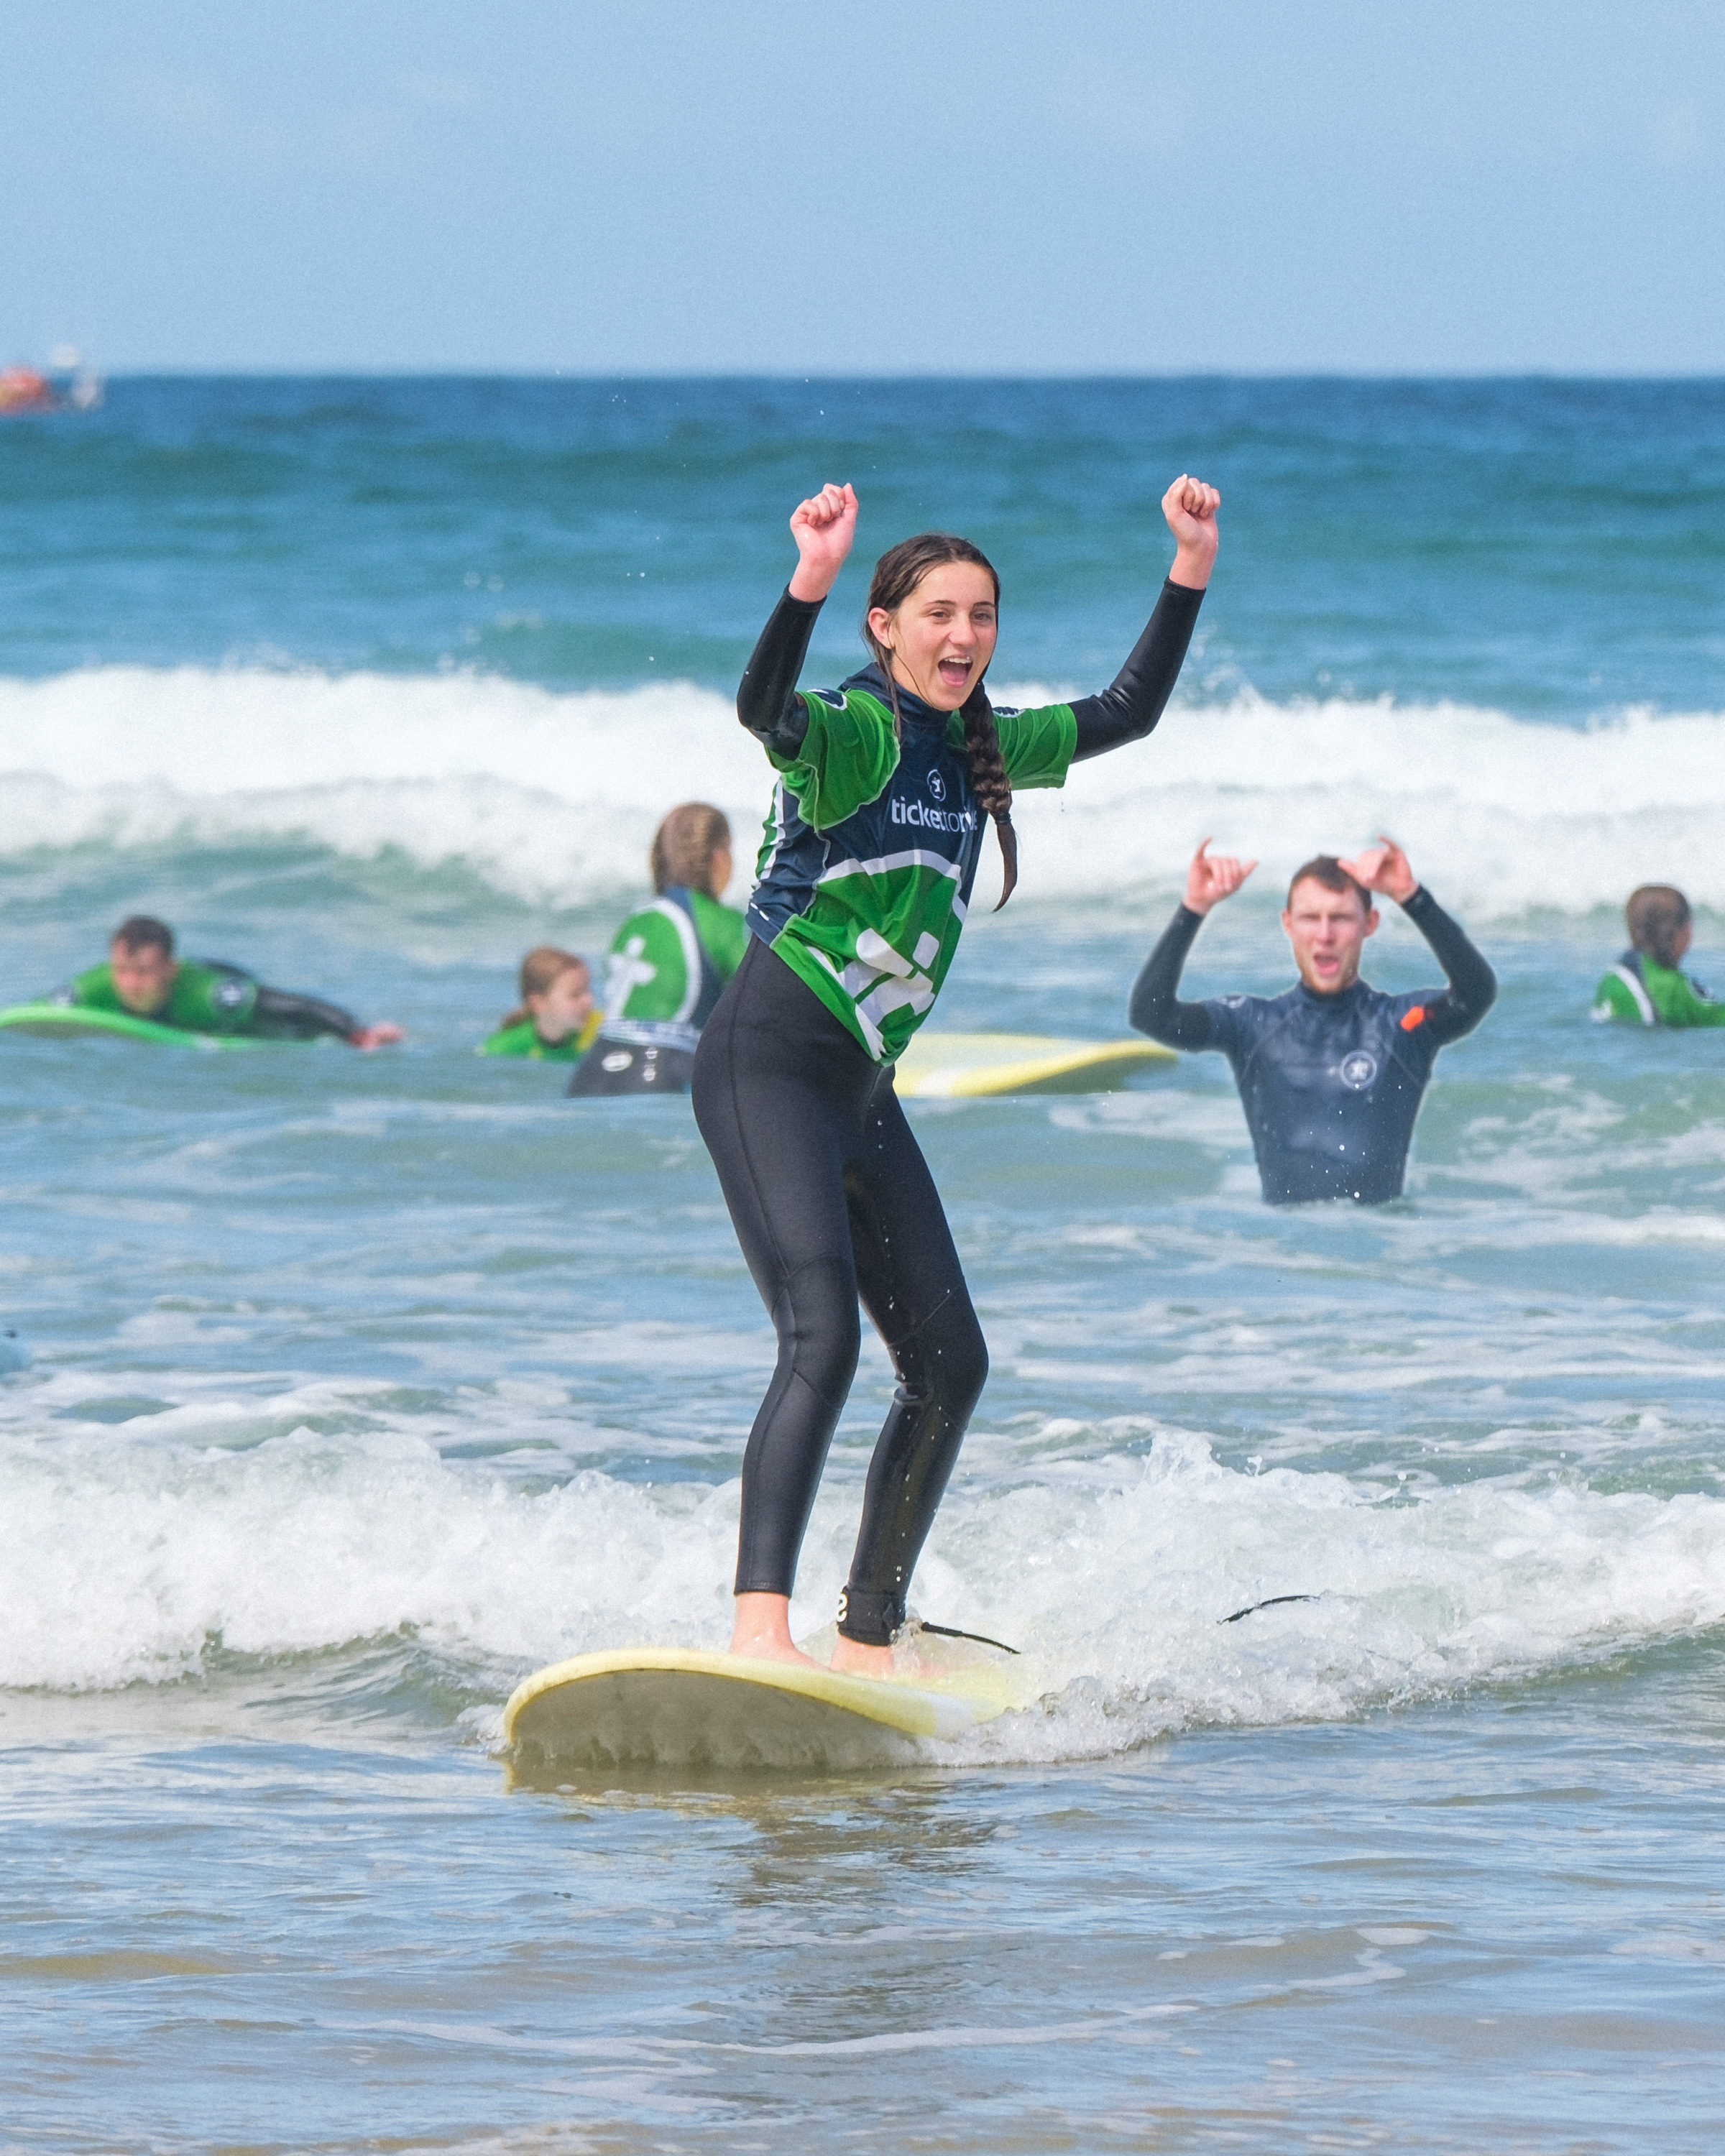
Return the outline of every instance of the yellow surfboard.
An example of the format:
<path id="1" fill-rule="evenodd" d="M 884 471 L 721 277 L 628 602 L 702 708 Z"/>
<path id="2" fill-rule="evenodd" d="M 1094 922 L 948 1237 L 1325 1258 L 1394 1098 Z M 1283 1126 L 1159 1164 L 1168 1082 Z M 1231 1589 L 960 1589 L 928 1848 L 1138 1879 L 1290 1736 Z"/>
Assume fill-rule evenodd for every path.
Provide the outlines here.
<path id="1" fill-rule="evenodd" d="M 921 1032 L 914 1035 L 898 1062 L 896 1089 L 901 1098 L 969 1097 L 1022 1093 L 1082 1093 L 1120 1090 L 1135 1070 L 1177 1060 L 1173 1051 L 1142 1039 L 1104 1042 L 1012 1034 Z"/>
<path id="2" fill-rule="evenodd" d="M 577 1656 L 541 1670 L 522 1681 L 505 1708 L 504 1734 L 513 1763 L 530 1779 L 547 1769 L 634 1765 L 716 1769 L 845 1770 L 928 1757 L 929 1743 L 954 1740 L 1017 1706 L 1027 1704 L 1034 1690 L 1029 1670 L 1004 1654 L 952 1653 L 937 1666 L 904 1677 L 876 1678 L 708 1650 L 648 1647 Z"/>

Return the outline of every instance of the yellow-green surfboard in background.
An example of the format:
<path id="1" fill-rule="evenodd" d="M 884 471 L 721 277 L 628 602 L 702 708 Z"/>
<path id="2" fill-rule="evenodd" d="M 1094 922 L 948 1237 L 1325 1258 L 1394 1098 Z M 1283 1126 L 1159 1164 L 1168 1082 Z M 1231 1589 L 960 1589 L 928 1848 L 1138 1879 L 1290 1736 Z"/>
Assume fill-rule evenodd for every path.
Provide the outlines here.
<path id="1" fill-rule="evenodd" d="M 915 1034 L 897 1064 L 896 1089 L 902 1098 L 973 1097 L 1024 1093 L 1084 1093 L 1121 1090 L 1131 1076 L 1156 1065 L 1171 1065 L 1178 1060 L 1172 1050 L 1141 1038 L 1103 1042 L 1013 1034 L 924 1032 Z"/>
<path id="2" fill-rule="evenodd" d="M 166 1025 L 126 1014 L 50 1002 L 34 1002 L 0 1010 L 0 1028 L 33 1035 L 64 1038 L 105 1035 L 185 1048 L 224 1050 L 277 1045 L 241 1036 L 209 1034 Z"/>

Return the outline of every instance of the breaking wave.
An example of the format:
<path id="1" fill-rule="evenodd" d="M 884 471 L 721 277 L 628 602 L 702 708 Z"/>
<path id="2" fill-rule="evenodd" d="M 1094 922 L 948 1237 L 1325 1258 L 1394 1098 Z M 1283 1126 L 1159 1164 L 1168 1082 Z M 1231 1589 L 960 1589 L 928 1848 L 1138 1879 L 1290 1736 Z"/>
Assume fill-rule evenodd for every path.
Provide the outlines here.
<path id="1" fill-rule="evenodd" d="M 39 681 L 0 680 L 0 858 L 81 847 L 202 850 L 251 841 L 303 841 L 358 859 L 395 852 L 424 867 L 459 863 L 501 891 L 533 904 L 580 905 L 634 886 L 653 825 L 674 799 L 706 797 L 751 832 L 767 805 L 764 762 L 720 694 L 683 683 L 564 694 L 477 673 L 423 675 L 116 666 L 85 669 Z M 1586 731 L 1533 722 L 1475 706 L 1338 701 L 1276 704 L 1246 691 L 1222 704 L 1176 706 L 1150 747 L 1076 768 L 1065 792 L 1020 797 L 1028 894 L 1070 899 L 1127 886 L 1171 887 L 1199 837 L 1263 858 L 1266 887 L 1315 850 L 1353 850 L 1384 828 L 1398 835 L 1435 885 L 1466 897 L 1470 920 L 1615 907 L 1637 881 L 1675 880 L 1701 905 L 1725 909 L 1725 862 L 1716 840 L 1725 793 L 1725 713 L 1630 711 Z M 1002 687 L 1001 701 L 1026 701 L 1050 692 Z"/>

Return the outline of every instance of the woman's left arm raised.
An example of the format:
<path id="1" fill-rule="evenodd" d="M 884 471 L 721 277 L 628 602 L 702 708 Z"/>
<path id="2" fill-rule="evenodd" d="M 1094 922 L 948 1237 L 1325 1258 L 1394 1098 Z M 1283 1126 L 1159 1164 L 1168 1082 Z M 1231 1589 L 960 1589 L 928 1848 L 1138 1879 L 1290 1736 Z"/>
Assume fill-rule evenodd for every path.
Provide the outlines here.
<path id="1" fill-rule="evenodd" d="M 1218 551 L 1219 491 L 1204 482 L 1183 473 L 1168 487 L 1161 507 L 1177 543 L 1176 557 L 1150 622 L 1112 685 L 1098 696 L 1076 700 L 1072 706 L 1078 734 L 1072 761 L 1082 761 L 1147 737 L 1158 723 L 1178 676 Z"/>

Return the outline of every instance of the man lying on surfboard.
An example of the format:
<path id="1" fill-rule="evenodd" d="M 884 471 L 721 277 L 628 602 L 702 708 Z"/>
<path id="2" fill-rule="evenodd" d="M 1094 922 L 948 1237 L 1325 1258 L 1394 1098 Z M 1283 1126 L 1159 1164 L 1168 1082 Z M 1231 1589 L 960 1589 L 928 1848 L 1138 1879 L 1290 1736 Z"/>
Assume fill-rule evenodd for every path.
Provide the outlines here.
<path id="1" fill-rule="evenodd" d="M 49 999 L 60 1004 L 127 1014 L 176 1029 L 208 1034 L 296 1040 L 331 1034 L 362 1050 L 399 1040 L 402 1029 L 389 1022 L 362 1026 L 350 1013 L 318 998 L 270 989 L 239 968 L 218 962 L 175 959 L 173 931 L 152 916 L 134 916 L 121 923 L 111 940 L 107 961 L 81 973 Z"/>
<path id="2" fill-rule="evenodd" d="M 1208 855 L 1204 840 L 1189 867 L 1184 899 L 1136 982 L 1127 1014 L 1133 1026 L 1169 1048 L 1219 1050 L 1229 1055 L 1251 1134 L 1265 1199 L 1273 1204 L 1338 1199 L 1374 1204 L 1399 1196 L 1414 1121 L 1439 1050 L 1476 1028 L 1496 997 L 1496 978 L 1485 959 L 1416 879 L 1401 849 L 1385 837 L 1353 861 L 1318 855 L 1295 872 L 1282 916 L 1301 981 L 1274 999 L 1235 994 L 1193 1004 L 1177 998 L 1183 964 L 1206 914 L 1239 889 L 1257 863 Z M 1448 988 L 1391 997 L 1358 978 L 1363 944 L 1379 926 L 1372 894 L 1393 897 L 1427 940 L 1446 975 Z"/>
<path id="3" fill-rule="evenodd" d="M 859 507 L 852 488 L 829 484 L 791 516 L 799 563 L 749 660 L 737 708 L 778 775 L 747 918 L 750 943 L 701 1037 L 692 1098 L 747 1264 L 778 1335 L 778 1365 L 744 1452 L 734 1651 L 796 1661 L 788 1615 L 798 1550 L 860 1352 L 859 1297 L 886 1343 L 900 1381 L 867 1476 L 861 1529 L 839 1608 L 834 1668 L 867 1674 L 889 1671 L 910 1581 L 987 1373 L 987 1351 L 936 1188 L 893 1087 L 893 1064 L 936 1002 L 958 942 L 988 820 L 997 825 L 1008 895 L 1017 875 L 1013 788 L 1061 786 L 1072 762 L 1142 739 L 1157 723 L 1178 677 L 1217 548 L 1216 490 L 1183 474 L 1162 502 L 1178 552 L 1147 629 L 1112 685 L 1099 695 L 1023 711 L 994 708 L 983 685 L 996 644 L 999 578 L 978 547 L 950 534 L 927 532 L 896 545 L 876 563 L 863 628 L 871 663 L 837 689 L 799 694 L 798 682 L 818 614 L 852 546 Z"/>

